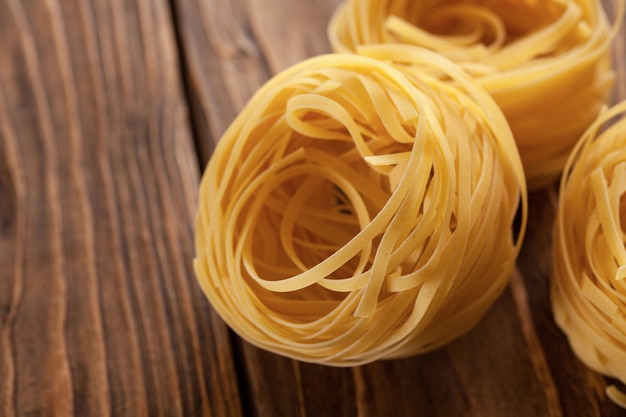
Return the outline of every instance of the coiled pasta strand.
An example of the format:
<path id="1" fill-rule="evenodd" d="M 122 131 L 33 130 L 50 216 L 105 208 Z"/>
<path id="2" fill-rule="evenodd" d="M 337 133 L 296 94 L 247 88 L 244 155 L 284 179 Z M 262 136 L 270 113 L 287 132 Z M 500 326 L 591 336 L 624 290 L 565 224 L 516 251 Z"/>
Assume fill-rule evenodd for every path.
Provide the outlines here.
<path id="1" fill-rule="evenodd" d="M 575 353 L 590 368 L 600 373 L 626 382 L 626 151 L 626 100 L 603 112 L 581 138 L 566 165 L 560 187 L 558 210 L 554 228 L 553 271 L 551 290 L 553 312 L 557 323 L 567 336 Z M 626 409 L 626 395 L 612 385 L 606 392 L 616 402 Z M 612 119 L 622 115 L 621 119 L 611 124 Z"/>
<path id="2" fill-rule="evenodd" d="M 529 189 L 540 189 L 552 184 L 557 178 L 574 144 L 608 102 L 615 75 L 612 69 L 610 46 L 624 15 L 624 0 L 618 0 L 617 21 L 609 22 L 599 0 L 550 0 L 542 1 L 520 0 L 345 0 L 334 14 L 328 27 L 329 41 L 336 52 L 356 52 L 364 45 L 399 43 L 407 47 L 418 46 L 432 50 L 449 58 L 467 70 L 494 98 L 505 114 L 514 134 L 525 169 Z M 402 62 L 403 53 L 389 59 Z"/>
<path id="3" fill-rule="evenodd" d="M 372 47 L 366 55 L 334 54 L 310 58 L 276 75 L 256 93 L 220 139 L 201 180 L 196 235 L 195 271 L 204 293 L 225 322 L 244 339 L 261 348 L 299 360 L 337 366 L 347 366 L 421 353 L 439 347 L 471 329 L 506 286 L 524 235 L 527 214 L 526 185 L 522 164 L 506 119 L 489 94 L 453 62 L 426 50 L 413 50 L 407 56 L 413 69 L 391 65 L 373 57 L 384 52 Z M 522 221 L 514 227 L 516 213 Z"/>

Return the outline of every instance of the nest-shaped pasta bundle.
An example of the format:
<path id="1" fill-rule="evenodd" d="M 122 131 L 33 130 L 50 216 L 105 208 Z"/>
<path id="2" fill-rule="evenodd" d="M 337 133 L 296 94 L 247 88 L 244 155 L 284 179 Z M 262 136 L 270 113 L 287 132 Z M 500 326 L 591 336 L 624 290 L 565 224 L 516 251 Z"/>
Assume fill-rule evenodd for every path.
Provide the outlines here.
<path id="1" fill-rule="evenodd" d="M 626 112 L 626 101 L 603 113 L 584 135 L 572 154 L 565 168 L 561 184 L 557 216 L 555 223 L 553 257 L 554 261 L 551 291 L 553 310 L 556 322 L 566 334 L 575 353 L 588 366 L 599 373 L 617 378 L 626 384 L 626 116 L 612 124 L 608 123 L 613 118 Z M 612 386 L 607 393 L 619 404 L 626 408 L 626 396 Z"/>
<path id="2" fill-rule="evenodd" d="M 525 229 L 527 207 L 524 171 L 506 120 L 490 96 L 459 68 L 431 52 L 412 52 L 412 63 L 426 67 L 422 75 L 407 79 L 400 70 L 374 58 L 350 54 L 331 54 L 308 59 L 273 77 L 256 93 L 220 139 L 201 180 L 196 236 L 195 271 L 205 294 L 226 323 L 244 339 L 261 348 L 299 360 L 337 366 L 346 366 L 415 354 L 439 347 L 472 328 L 508 283 Z M 456 82 L 454 86 L 436 78 L 442 74 Z"/>
<path id="3" fill-rule="evenodd" d="M 417 45 L 440 53 L 462 66 L 488 90 L 506 115 L 517 142 L 530 189 L 540 189 L 555 181 L 576 141 L 597 116 L 601 107 L 607 103 L 614 78 L 610 54 L 610 44 L 618 25 L 609 22 L 599 0 L 372 0 L 345 0 L 333 15 L 328 28 L 329 39 L 336 52 L 356 52 L 362 45 L 398 43 L 408 46 Z M 623 0 L 619 0 L 620 10 L 618 16 L 623 14 Z"/>

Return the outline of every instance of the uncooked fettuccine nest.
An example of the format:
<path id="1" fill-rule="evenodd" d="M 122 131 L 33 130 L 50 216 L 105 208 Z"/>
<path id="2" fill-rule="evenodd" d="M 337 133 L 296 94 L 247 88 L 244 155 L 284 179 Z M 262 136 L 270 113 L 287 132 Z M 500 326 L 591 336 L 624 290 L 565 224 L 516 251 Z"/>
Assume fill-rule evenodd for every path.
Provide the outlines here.
<path id="1" fill-rule="evenodd" d="M 581 139 L 567 164 L 561 184 L 554 236 L 554 268 L 551 293 L 555 320 L 567 335 L 573 349 L 579 358 L 588 366 L 599 373 L 616 378 L 626 384 L 626 116 L 614 123 L 609 123 L 613 117 L 626 114 L 626 102 L 622 102 L 603 113 Z M 626 395 L 611 386 L 606 393 L 617 403 L 626 409 Z"/>
<path id="2" fill-rule="evenodd" d="M 328 32 L 332 48 L 338 52 L 358 52 L 361 46 L 380 44 L 400 44 L 408 48 L 416 46 L 427 48 L 449 58 L 464 68 L 494 97 L 506 116 L 516 139 L 525 169 L 529 188 L 538 189 L 552 184 L 557 178 L 574 144 L 608 101 L 614 78 L 609 47 L 623 16 L 624 0 L 618 2 L 617 22 L 608 22 L 600 0 L 588 0 L 346 0 L 340 4 L 329 25 Z M 402 61 L 404 52 L 400 51 L 392 60 Z"/>
<path id="3" fill-rule="evenodd" d="M 220 140 L 202 178 L 196 232 L 195 267 L 200 284 L 214 308 L 236 333 L 258 347 L 304 361 L 344 366 L 426 352 L 447 343 L 473 327 L 506 286 L 520 248 L 527 217 L 526 188 L 522 164 L 506 119 L 489 94 L 453 63 L 431 52 L 414 50 L 404 57 L 411 66 L 391 65 L 377 58 L 386 52 L 371 48 L 364 55 L 332 54 L 306 60 L 273 77 L 254 95 Z"/>

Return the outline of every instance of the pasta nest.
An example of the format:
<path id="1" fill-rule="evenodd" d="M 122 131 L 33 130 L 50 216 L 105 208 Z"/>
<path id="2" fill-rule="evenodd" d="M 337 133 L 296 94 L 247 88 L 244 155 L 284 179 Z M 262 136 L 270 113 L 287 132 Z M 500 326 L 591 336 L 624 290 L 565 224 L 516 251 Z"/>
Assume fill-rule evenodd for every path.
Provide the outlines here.
<path id="1" fill-rule="evenodd" d="M 505 114 L 516 139 L 530 189 L 541 189 L 555 182 L 574 144 L 608 101 L 615 76 L 611 64 L 610 44 L 618 28 L 618 24 L 609 22 L 599 0 L 416 0 L 345 0 L 336 11 L 328 26 L 329 41 L 336 52 L 356 52 L 363 45 L 399 43 L 410 47 L 414 45 L 436 51 L 462 66 L 492 95 Z M 624 1 L 619 0 L 618 23 L 623 15 Z M 402 60 L 402 53 L 395 59 Z"/>
<path id="2" fill-rule="evenodd" d="M 225 322 L 244 339 L 261 348 L 299 360 L 337 366 L 346 366 L 417 354 L 445 344 L 472 328 L 506 286 L 523 239 L 527 214 L 526 187 L 522 164 L 506 120 L 489 95 L 459 68 L 446 59 L 425 50 L 411 51 L 406 57 L 412 66 L 393 66 L 378 59 L 387 50 L 373 47 L 365 55 L 331 54 L 308 59 L 274 76 L 254 95 L 220 139 L 201 180 L 196 235 L 195 271 L 205 294 Z"/>
<path id="3" fill-rule="evenodd" d="M 551 288 L 552 306 L 556 322 L 565 333 L 576 355 L 588 366 L 599 373 L 617 378 L 626 384 L 626 138 L 626 100 L 602 113 L 580 140 L 566 166 L 561 183 L 557 216 L 554 229 L 553 264 L 553 276 Z M 626 408 L 626 396 L 611 385 L 607 393 L 617 402 Z M 610 123 L 612 119 L 621 114 L 622 118 L 614 123 Z"/>

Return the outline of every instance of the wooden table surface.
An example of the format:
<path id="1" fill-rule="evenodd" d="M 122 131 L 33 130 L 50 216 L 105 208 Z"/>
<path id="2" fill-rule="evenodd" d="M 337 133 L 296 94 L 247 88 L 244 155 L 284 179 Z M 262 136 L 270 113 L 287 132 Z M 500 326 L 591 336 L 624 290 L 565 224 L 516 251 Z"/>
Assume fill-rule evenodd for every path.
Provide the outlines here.
<path id="1" fill-rule="evenodd" d="M 611 381 L 586 369 L 571 352 L 562 333 L 554 325 L 549 306 L 550 240 L 555 198 L 550 190 L 530 195 L 530 226 L 511 285 L 475 329 L 450 345 L 423 356 L 345 369 L 296 362 L 256 349 L 232 334 L 210 307 L 197 284 L 192 267 L 193 229 L 199 177 L 216 141 L 253 92 L 274 73 L 309 56 L 330 51 L 324 30 L 339 0 L 0 0 L 0 417 L 35 416 L 477 416 L 614 416 L 626 414 L 605 398 L 604 387 Z M 613 100 L 626 99 L 626 42 L 623 28 L 614 44 L 618 76 Z M 617 0 L 604 0 L 611 15 Z"/>

